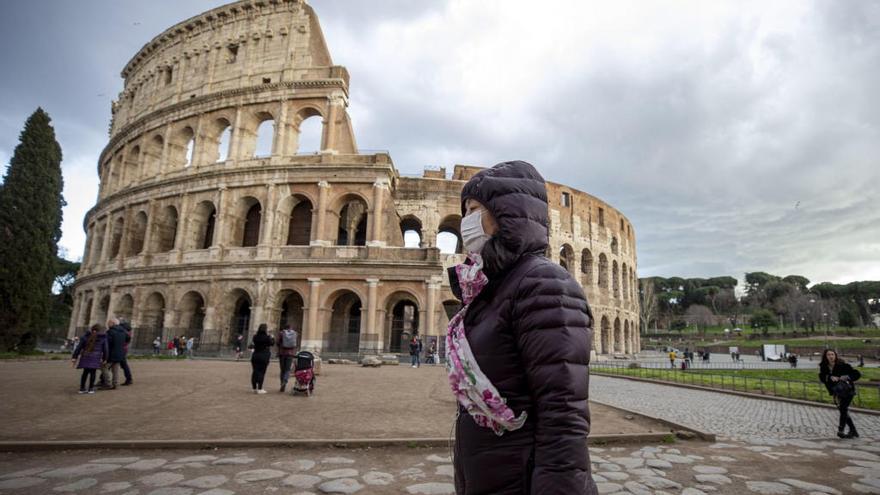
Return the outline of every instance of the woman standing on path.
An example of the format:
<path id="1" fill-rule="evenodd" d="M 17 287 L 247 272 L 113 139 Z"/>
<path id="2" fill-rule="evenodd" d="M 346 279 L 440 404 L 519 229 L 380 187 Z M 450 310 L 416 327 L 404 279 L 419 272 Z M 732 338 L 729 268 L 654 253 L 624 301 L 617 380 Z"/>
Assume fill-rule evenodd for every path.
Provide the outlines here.
<path id="1" fill-rule="evenodd" d="M 837 436 L 841 438 L 858 438 L 859 435 L 851 418 L 848 413 L 848 409 L 855 395 L 855 382 L 860 378 L 861 374 L 839 358 L 834 350 L 825 349 L 820 366 L 819 380 L 823 383 L 834 398 L 840 413 Z M 845 426 L 849 426 L 849 433 L 844 433 Z"/>
<path id="2" fill-rule="evenodd" d="M 109 349 L 106 335 L 103 325 L 96 324 L 91 327 L 89 332 L 82 336 L 72 356 L 73 363 L 77 369 L 82 369 L 79 394 L 95 394 L 95 382 L 97 369 L 101 368 L 102 363 L 108 359 L 109 355 Z M 86 388 L 86 381 L 88 377 L 88 388 Z"/>
<path id="3" fill-rule="evenodd" d="M 591 476 L 587 439 L 590 428 L 588 401 L 588 367 L 592 336 L 592 315 L 581 287 L 564 268 L 544 257 L 548 246 L 548 203 L 544 180 L 531 164 L 515 160 L 478 172 L 462 189 L 462 237 L 469 261 L 449 269 L 451 288 L 465 305 L 450 321 L 447 336 L 447 369 L 452 390 L 459 404 L 456 422 L 454 461 L 456 494 L 463 495 L 500 495 L 509 494 L 572 495 L 597 494 L 597 488 Z"/>
<path id="4" fill-rule="evenodd" d="M 271 356 L 271 348 L 274 344 L 272 337 L 268 335 L 267 324 L 260 324 L 257 333 L 253 339 L 253 353 L 251 357 L 252 371 L 251 381 L 254 392 L 258 394 L 263 394 L 267 393 L 263 388 L 263 384 L 266 372 Z"/>

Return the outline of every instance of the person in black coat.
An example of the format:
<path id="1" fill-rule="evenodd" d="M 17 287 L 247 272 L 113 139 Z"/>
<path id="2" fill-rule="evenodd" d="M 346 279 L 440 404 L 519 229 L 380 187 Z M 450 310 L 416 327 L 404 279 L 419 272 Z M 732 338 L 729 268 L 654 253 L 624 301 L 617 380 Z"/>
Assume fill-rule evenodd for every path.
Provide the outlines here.
<path id="1" fill-rule="evenodd" d="M 861 373 L 840 359 L 834 350 L 825 349 L 820 365 L 819 379 L 826 387 L 830 395 L 834 396 L 840 413 L 837 436 L 841 438 L 858 438 L 859 436 L 853 421 L 848 413 L 848 409 L 855 395 L 855 386 L 854 382 L 860 379 Z M 844 434 L 845 426 L 849 426 L 849 432 Z"/>
<path id="2" fill-rule="evenodd" d="M 462 189 L 462 241 L 469 255 L 468 263 L 449 268 L 450 284 L 454 293 L 465 305 L 451 321 L 447 337 L 447 369 L 459 406 L 455 427 L 454 467 L 455 489 L 458 495 L 500 495 L 509 494 L 572 495 L 597 494 L 597 488 L 592 478 L 587 441 L 590 425 L 588 401 L 588 368 L 592 339 L 592 314 L 583 291 L 567 270 L 545 257 L 548 246 L 548 205 L 545 181 L 533 166 L 523 161 L 505 162 L 475 174 Z"/>
<path id="3" fill-rule="evenodd" d="M 108 329 L 107 334 L 109 353 L 108 361 L 112 375 L 112 383 L 109 389 L 114 389 L 117 387 L 120 367 L 128 368 L 126 360 L 126 345 L 131 339 L 130 334 L 126 332 L 125 328 L 119 324 L 119 320 L 115 319 L 108 320 Z M 131 384 L 128 379 L 125 384 Z"/>
<path id="4" fill-rule="evenodd" d="M 267 393 L 263 388 L 265 374 L 271 358 L 271 349 L 274 344 L 274 340 L 268 333 L 267 325 L 264 323 L 259 325 L 257 333 L 253 338 L 252 344 L 253 348 L 253 353 L 251 358 L 252 370 L 251 382 L 254 393 L 261 394 Z"/>

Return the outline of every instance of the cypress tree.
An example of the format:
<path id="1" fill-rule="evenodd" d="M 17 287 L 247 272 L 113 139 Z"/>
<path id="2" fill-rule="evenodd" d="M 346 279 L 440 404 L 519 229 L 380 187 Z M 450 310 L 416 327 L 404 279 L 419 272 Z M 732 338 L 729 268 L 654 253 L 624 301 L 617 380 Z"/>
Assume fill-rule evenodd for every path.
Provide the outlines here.
<path id="1" fill-rule="evenodd" d="M 37 338 L 47 326 L 51 300 L 51 291 L 56 269 L 57 244 L 61 235 L 62 208 L 65 204 L 62 194 L 63 182 L 61 169 L 62 151 L 56 139 L 49 115 L 39 107 L 27 120 L 7 170 L 0 193 L 0 345 L 5 350 L 26 350 L 33 347 Z"/>

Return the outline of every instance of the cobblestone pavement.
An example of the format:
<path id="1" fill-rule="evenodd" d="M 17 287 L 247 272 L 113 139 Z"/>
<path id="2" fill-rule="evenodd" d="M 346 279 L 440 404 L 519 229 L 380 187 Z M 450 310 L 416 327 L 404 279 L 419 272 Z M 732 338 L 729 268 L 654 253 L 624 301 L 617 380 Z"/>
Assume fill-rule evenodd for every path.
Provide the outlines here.
<path id="1" fill-rule="evenodd" d="M 398 448 L 366 449 L 266 449 L 222 450 L 79 451 L 0 454 L 0 494 L 37 494 L 60 493 L 142 495 L 329 494 L 453 494 L 453 470 L 447 448 Z M 823 494 L 880 493 L 880 449 L 873 438 L 854 440 L 766 440 L 760 445 L 735 441 L 716 443 L 688 441 L 671 444 L 640 446 L 591 447 L 593 476 L 601 493 L 622 495 L 669 494 L 692 495 L 719 494 Z"/>
<path id="2" fill-rule="evenodd" d="M 769 438 L 826 438 L 834 435 L 839 415 L 835 409 L 810 406 L 780 401 L 756 399 L 730 394 L 698 390 L 595 375 L 591 377 L 590 398 L 596 401 L 686 425 L 727 438 L 746 440 Z M 880 416 L 851 413 L 860 434 L 880 437 Z"/>

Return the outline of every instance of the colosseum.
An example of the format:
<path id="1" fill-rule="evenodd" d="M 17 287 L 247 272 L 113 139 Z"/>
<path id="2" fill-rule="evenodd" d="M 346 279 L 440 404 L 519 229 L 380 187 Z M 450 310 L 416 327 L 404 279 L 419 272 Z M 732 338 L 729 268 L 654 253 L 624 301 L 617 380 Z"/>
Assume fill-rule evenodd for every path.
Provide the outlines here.
<path id="1" fill-rule="evenodd" d="M 349 73 L 333 63 L 314 10 L 303 0 L 246 0 L 219 7 L 175 25 L 148 42 L 123 68 L 124 89 L 113 104 L 109 141 L 99 158 L 100 189 L 96 205 L 85 215 L 86 245 L 75 288 L 75 302 L 68 335 L 111 314 L 128 318 L 135 329 L 134 347 L 147 348 L 157 335 L 165 341 L 176 335 L 195 336 L 200 352 L 229 352 L 238 333 L 247 337 L 264 321 L 273 329 L 288 323 L 301 330 L 301 346 L 327 356 L 400 352 L 414 332 L 442 347 L 448 318 L 460 307 L 449 288 L 444 268 L 463 261 L 459 231 L 461 187 L 480 167 L 457 165 L 448 173 L 445 168 L 426 169 L 419 177 L 401 176 L 388 152 L 359 152 L 348 113 Z M 595 197 L 562 184 L 548 183 L 551 237 L 547 256 L 564 266 L 583 285 L 595 315 L 594 351 L 601 354 L 633 353 L 639 350 L 635 231 L 619 211 Z M 311 150 L 299 140 L 309 125 L 319 137 Z"/>

